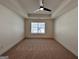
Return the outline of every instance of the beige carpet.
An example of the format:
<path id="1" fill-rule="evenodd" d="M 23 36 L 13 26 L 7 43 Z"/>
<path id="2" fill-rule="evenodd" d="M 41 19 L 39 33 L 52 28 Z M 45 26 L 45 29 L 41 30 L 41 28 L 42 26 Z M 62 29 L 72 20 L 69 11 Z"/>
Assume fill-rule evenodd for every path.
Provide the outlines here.
<path id="1" fill-rule="evenodd" d="M 50 39 L 26 39 L 24 40 L 17 45 L 13 48 L 4 54 L 4 56 L 9 56 L 10 59 L 77 59 L 77 57 L 75 56 L 70 52 L 64 48 L 64 47 L 54 40 Z"/>

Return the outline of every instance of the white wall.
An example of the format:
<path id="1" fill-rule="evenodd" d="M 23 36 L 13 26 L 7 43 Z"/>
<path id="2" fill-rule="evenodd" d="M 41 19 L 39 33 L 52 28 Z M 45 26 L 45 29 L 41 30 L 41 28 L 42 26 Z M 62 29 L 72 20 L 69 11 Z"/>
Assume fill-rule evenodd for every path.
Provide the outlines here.
<path id="1" fill-rule="evenodd" d="M 30 38 L 53 38 L 54 35 L 52 34 L 54 33 L 53 20 L 51 19 L 27 19 L 26 22 L 26 37 L 28 38 L 32 37 Z M 31 22 L 45 22 L 46 24 L 46 31 L 45 29 L 46 33 L 44 34 L 32 34 L 31 31 Z"/>
<path id="2" fill-rule="evenodd" d="M 0 6 L 0 55 L 5 52 L 10 48 L 16 44 L 18 42 L 24 38 L 24 20 L 19 16 L 18 15 L 7 8 L 1 5 Z"/>
<path id="3" fill-rule="evenodd" d="M 77 34 L 78 36 L 77 32 L 78 34 L 77 28 L 77 24 L 78 20 L 77 17 L 78 15 L 77 14 L 78 12 L 77 7 L 72 10 L 66 13 L 59 18 L 55 20 L 55 31 L 56 35 L 55 33 L 56 37 L 57 42 L 58 41 L 65 47 L 77 56 L 78 54 L 77 55 L 78 49 L 77 51 L 78 47 L 77 48 L 78 44 L 77 46 L 78 41 Z"/>

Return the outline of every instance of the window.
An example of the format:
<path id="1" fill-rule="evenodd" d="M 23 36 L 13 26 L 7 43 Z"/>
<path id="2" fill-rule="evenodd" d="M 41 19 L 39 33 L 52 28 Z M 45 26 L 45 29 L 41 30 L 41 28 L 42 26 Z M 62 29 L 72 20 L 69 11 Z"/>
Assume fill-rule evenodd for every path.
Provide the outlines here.
<path id="1" fill-rule="evenodd" d="M 43 22 L 32 22 L 31 25 L 31 33 L 40 34 L 44 34 L 45 32 L 45 23 Z"/>

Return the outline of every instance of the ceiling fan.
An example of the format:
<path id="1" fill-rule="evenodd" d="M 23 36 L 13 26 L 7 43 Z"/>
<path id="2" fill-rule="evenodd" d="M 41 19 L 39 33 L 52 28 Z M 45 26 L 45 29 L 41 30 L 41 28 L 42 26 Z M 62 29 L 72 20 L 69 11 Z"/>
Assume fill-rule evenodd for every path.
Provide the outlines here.
<path id="1" fill-rule="evenodd" d="M 52 10 L 49 9 L 44 7 L 44 0 L 40 0 L 40 8 L 34 11 L 34 13 L 38 11 L 45 11 L 43 10 L 51 12 Z"/>

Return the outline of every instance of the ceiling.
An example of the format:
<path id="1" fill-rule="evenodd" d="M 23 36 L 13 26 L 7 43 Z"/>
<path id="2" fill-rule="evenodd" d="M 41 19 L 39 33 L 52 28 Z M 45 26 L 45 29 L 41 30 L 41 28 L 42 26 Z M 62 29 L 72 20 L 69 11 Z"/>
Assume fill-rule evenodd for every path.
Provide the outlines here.
<path id="1" fill-rule="evenodd" d="M 13 11 L 19 15 L 23 17 L 28 17 L 29 12 L 30 13 L 33 13 L 33 11 L 37 10 L 40 6 L 39 0 L 0 0 L 0 4 L 4 5 L 5 6 Z M 44 0 L 44 6 L 47 8 L 51 9 L 53 11 L 51 13 L 49 12 L 43 11 L 42 12 L 40 11 L 36 13 L 40 14 L 38 13 L 44 14 L 52 14 L 52 18 L 54 18 L 58 17 L 62 15 L 66 12 L 76 7 L 77 7 L 77 2 L 79 1 L 75 0 Z"/>

